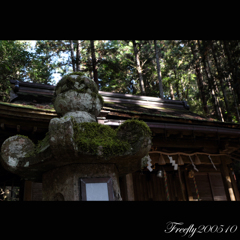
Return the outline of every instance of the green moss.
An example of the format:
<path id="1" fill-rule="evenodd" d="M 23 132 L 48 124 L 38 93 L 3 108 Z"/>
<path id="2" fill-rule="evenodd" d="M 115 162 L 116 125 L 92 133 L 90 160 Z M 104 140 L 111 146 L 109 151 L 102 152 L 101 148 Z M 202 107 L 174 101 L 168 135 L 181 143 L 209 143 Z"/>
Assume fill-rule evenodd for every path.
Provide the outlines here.
<path id="1" fill-rule="evenodd" d="M 48 109 L 36 107 L 32 105 L 20 104 L 12 103 L 0 102 L 1 105 L 3 105 L 19 108 L 33 109 L 36 110 L 44 111 L 49 112 L 47 111 L 55 112 L 55 110 L 53 109 Z"/>
<path id="2" fill-rule="evenodd" d="M 116 129 L 117 135 L 121 138 L 127 138 L 129 143 L 132 145 L 133 145 L 138 142 L 141 137 L 148 138 L 146 137 L 151 137 L 152 133 L 150 129 L 144 121 L 140 120 L 132 119 L 128 119 L 130 120 L 127 120 Z M 124 136 L 123 134 L 124 132 Z"/>
<path id="3" fill-rule="evenodd" d="M 104 100 L 102 96 L 101 94 L 100 96 L 99 92 L 97 95 L 100 100 L 100 101 L 103 107 L 104 104 Z"/>
<path id="4" fill-rule="evenodd" d="M 115 104 L 117 103 L 106 101 L 104 102 L 107 104 Z"/>
<path id="5" fill-rule="evenodd" d="M 116 155 L 121 155 L 125 153 L 131 149 L 132 145 L 139 140 L 142 136 L 147 137 L 151 136 L 151 131 L 145 122 L 133 119 L 126 121 L 115 130 L 109 126 L 100 124 L 93 122 L 76 123 L 73 117 L 72 122 L 74 127 L 74 140 L 81 152 L 89 153 L 98 156 L 102 156 L 105 158 Z M 127 132 L 130 134 L 133 132 L 134 138 L 128 137 L 119 137 L 118 133 L 126 127 L 132 130 Z"/>
<path id="6" fill-rule="evenodd" d="M 74 127 L 74 140 L 77 144 L 80 151 L 98 156 L 102 156 L 105 158 L 115 155 L 120 155 L 131 149 L 130 148 L 130 144 L 126 141 L 120 141 L 117 137 L 116 131 L 109 126 L 96 123 L 97 122 L 92 122 L 76 123 L 73 119 Z"/>
<path id="7" fill-rule="evenodd" d="M 146 123 L 142 120 L 133 119 L 129 119 L 127 120 L 117 128 L 117 132 L 118 131 L 125 127 L 126 126 L 127 126 L 133 129 L 136 128 L 140 129 L 139 128 L 143 129 L 146 134 L 147 135 L 151 136 L 152 133 L 150 129 Z"/>
<path id="8" fill-rule="evenodd" d="M 24 136 L 24 135 L 17 134 L 16 136 L 18 136 L 29 139 L 28 136 Z"/>

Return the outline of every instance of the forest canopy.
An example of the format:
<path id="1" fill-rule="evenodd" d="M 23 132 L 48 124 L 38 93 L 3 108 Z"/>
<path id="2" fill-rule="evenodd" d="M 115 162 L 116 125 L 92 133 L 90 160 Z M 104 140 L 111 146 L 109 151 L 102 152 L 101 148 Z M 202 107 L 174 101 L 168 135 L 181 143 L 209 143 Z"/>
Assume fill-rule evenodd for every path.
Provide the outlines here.
<path id="1" fill-rule="evenodd" d="M 82 72 L 97 83 L 99 90 L 104 91 L 137 95 L 143 95 L 175 100 L 187 101 L 191 111 L 204 116 L 227 122 L 239 122 L 240 86 L 240 40 L 37 40 L 34 49 L 30 50 L 30 45 L 29 41 L 9 40 L 0 40 L 0 101 L 9 101 L 9 93 L 11 88 L 9 80 L 13 79 L 21 81 L 55 85 L 53 74 L 58 72 L 61 76 L 73 72 Z"/>

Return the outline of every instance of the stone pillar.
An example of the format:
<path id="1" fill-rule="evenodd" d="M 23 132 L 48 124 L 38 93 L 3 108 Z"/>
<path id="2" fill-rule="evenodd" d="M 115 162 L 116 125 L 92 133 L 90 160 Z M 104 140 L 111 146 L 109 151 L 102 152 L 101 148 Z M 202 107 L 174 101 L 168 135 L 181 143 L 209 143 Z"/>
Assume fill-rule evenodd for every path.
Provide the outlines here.
<path id="1" fill-rule="evenodd" d="M 81 200 L 80 197 L 80 178 L 106 178 L 108 177 L 112 179 L 113 196 L 113 200 L 118 201 L 122 200 L 120 195 L 119 178 L 117 169 L 114 164 L 72 164 L 64 166 L 49 171 L 43 174 L 42 187 L 43 201 L 77 201 Z"/>

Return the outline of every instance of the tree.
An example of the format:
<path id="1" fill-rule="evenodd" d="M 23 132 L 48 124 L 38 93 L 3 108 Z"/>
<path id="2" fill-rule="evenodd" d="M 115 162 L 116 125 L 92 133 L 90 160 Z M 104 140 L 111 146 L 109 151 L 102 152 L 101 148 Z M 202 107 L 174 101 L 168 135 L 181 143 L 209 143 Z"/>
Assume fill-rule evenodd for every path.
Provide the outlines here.
<path id="1" fill-rule="evenodd" d="M 237 40 L 232 41 L 206 40 L 119 40 L 38 40 L 36 46 L 36 53 L 28 55 L 29 62 L 24 66 L 24 71 L 16 72 L 15 76 L 19 73 L 24 81 L 28 81 L 39 82 L 47 84 L 52 83 L 51 77 L 54 71 L 63 75 L 69 72 L 80 71 L 98 83 L 99 90 L 122 93 L 128 93 L 136 95 L 143 95 L 159 97 L 176 100 L 187 101 L 192 111 L 198 114 L 208 117 L 212 117 L 222 121 L 239 121 L 240 86 L 239 82 L 240 74 L 240 42 Z"/>
<path id="2" fill-rule="evenodd" d="M 99 86 L 98 80 L 98 76 L 96 64 L 95 50 L 94 47 L 94 40 L 90 40 L 91 44 L 91 50 L 92 60 L 92 64 L 94 76 L 94 80 L 98 87 L 99 87 L 98 84 Z"/>
<path id="3" fill-rule="evenodd" d="M 231 117 L 229 105 L 228 100 L 226 94 L 225 87 L 223 83 L 223 76 L 222 69 L 220 67 L 219 62 L 217 58 L 217 53 L 216 55 L 214 43 L 211 39 L 210 44 L 212 49 L 212 53 L 216 66 L 218 74 L 218 78 L 220 82 L 221 88 L 223 95 L 224 100 L 226 109 L 227 111 L 227 117 L 228 121 L 231 121 Z"/>
<path id="4" fill-rule="evenodd" d="M 197 55 L 197 52 L 195 40 L 189 42 L 193 56 L 193 59 L 195 63 L 195 68 L 197 80 L 200 96 L 201 102 L 202 100 L 202 105 L 205 113 L 207 114 L 208 112 L 207 101 L 203 87 L 203 82 L 202 75 L 200 71 L 200 67 L 199 58 Z"/>
<path id="5" fill-rule="evenodd" d="M 157 44 L 155 39 L 154 41 L 156 56 L 157 68 L 158 78 L 159 90 L 159 94 L 160 98 L 163 98 L 163 89 L 162 84 L 161 73 L 159 61 L 158 49 Z"/>
<path id="6" fill-rule="evenodd" d="M 3 101 L 8 101 L 10 100 L 9 95 L 11 88 L 9 80 L 11 79 L 22 80 L 26 77 L 26 69 L 29 65 L 31 61 L 31 55 L 27 50 L 26 52 L 27 47 L 28 47 L 26 43 L 12 40 L 1 40 L 0 43 L 0 100 Z"/>
<path id="7" fill-rule="evenodd" d="M 72 62 L 73 72 L 77 71 L 76 70 L 75 65 L 74 53 L 73 40 L 68 40 L 70 41 L 70 45 L 71 57 Z"/>
<path id="8" fill-rule="evenodd" d="M 134 48 L 134 52 L 136 61 L 137 69 L 139 76 L 139 82 L 141 90 L 141 94 L 144 95 L 146 95 L 145 90 L 143 79 L 142 71 L 142 67 L 140 63 L 139 54 L 139 50 L 137 50 L 137 45 L 135 41 L 136 40 L 132 40 L 133 46 Z"/>

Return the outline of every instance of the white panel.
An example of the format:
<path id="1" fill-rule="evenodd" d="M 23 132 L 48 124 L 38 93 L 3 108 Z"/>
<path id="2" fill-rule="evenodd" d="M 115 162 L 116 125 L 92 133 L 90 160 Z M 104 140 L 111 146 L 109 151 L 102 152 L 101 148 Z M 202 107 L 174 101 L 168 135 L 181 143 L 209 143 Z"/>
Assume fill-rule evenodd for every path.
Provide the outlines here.
<path id="1" fill-rule="evenodd" d="M 108 192 L 108 188 L 107 183 L 86 183 L 86 197 L 87 201 L 109 201 Z"/>

